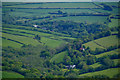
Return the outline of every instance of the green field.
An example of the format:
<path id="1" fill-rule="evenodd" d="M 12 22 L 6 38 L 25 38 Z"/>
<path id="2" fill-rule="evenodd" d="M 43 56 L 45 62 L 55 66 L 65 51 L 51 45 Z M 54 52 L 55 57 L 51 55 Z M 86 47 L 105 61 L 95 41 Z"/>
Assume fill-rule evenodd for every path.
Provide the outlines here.
<path id="1" fill-rule="evenodd" d="M 12 31 L 7 30 L 3 30 L 2 29 L 3 33 L 7 33 L 15 35 L 21 35 L 30 37 L 34 37 L 34 35 L 30 34 L 23 33 L 18 31 L 16 31 L 10 30 Z"/>
<path id="2" fill-rule="evenodd" d="M 63 59 L 66 54 L 67 56 L 67 51 L 63 51 L 65 52 L 60 52 L 62 53 L 57 54 L 54 56 L 53 57 L 50 61 L 52 62 L 55 61 L 57 63 L 63 62 Z"/>
<path id="3" fill-rule="evenodd" d="M 95 23 L 102 23 L 107 22 L 107 16 L 71 16 L 67 17 L 61 17 L 54 19 L 50 20 L 53 21 L 66 20 L 77 22 L 82 22 Z"/>
<path id="4" fill-rule="evenodd" d="M 27 26 L 28 27 L 23 26 L 13 25 L 3 24 L 3 29 L 9 29 L 17 31 L 22 31 L 30 33 L 32 32 L 36 34 L 36 33 L 39 34 L 44 34 L 45 32 L 45 34 L 50 36 L 51 34 L 59 36 L 62 36 L 67 37 L 65 36 L 70 37 L 70 35 L 61 33 L 54 32 L 46 33 L 46 30 L 40 29 L 41 28 L 37 29 L 40 30 L 38 31 L 43 33 L 37 33 L 39 32 L 37 31 L 33 31 L 33 30 L 34 28 L 35 27 L 31 27 Z M 29 30 L 24 30 L 26 29 L 31 29 Z"/>
<path id="5" fill-rule="evenodd" d="M 110 35 L 112 36 L 105 37 L 98 39 L 94 40 L 95 42 L 107 48 L 111 46 L 119 45 L 118 44 L 118 37 L 115 35 Z"/>
<path id="6" fill-rule="evenodd" d="M 47 13 L 42 13 L 40 12 L 39 14 L 34 12 L 35 11 L 31 12 L 10 12 L 10 15 L 15 16 L 28 17 L 35 16 L 44 17 L 50 15 Z"/>
<path id="7" fill-rule="evenodd" d="M 78 76 L 80 77 L 89 76 L 87 77 L 98 75 L 105 75 L 111 78 L 112 78 L 119 73 L 119 70 L 120 68 L 111 68 L 109 69 L 104 70 L 100 71 L 99 71 L 88 73 L 82 74 Z"/>
<path id="8" fill-rule="evenodd" d="M 96 55 L 94 55 L 98 58 L 105 56 L 116 54 L 119 54 L 119 50 L 118 52 L 119 49 L 115 49 L 117 50 L 114 50 L 107 52 Z"/>
<path id="9" fill-rule="evenodd" d="M 16 43 L 16 42 L 5 39 L 2 38 L 2 47 L 8 47 L 9 46 L 15 48 L 21 48 L 22 44 Z"/>
<path id="10" fill-rule="evenodd" d="M 14 34 L 18 34 L 27 36 L 32 37 L 34 37 L 34 35 L 30 35 L 33 34 L 42 36 L 43 37 L 47 37 L 52 39 L 56 39 L 60 40 L 64 39 L 68 39 L 72 40 L 76 38 L 68 37 L 64 37 L 64 34 L 63 36 L 59 36 L 54 34 L 45 33 L 36 31 L 32 31 L 19 29 L 14 29 L 8 28 L 4 28 L 4 30 L 2 31 L 8 32 Z M 32 34 L 26 34 L 27 33 L 31 33 Z M 8 31 L 11 30 L 13 31 Z M 26 33 L 21 33 L 24 32 Z M 61 34 L 60 33 L 60 35 L 61 35 Z M 67 35 L 66 34 L 66 36 L 67 36 Z"/>
<path id="11" fill-rule="evenodd" d="M 120 65 L 120 59 L 113 59 L 115 65 L 119 65 L 118 64 Z"/>
<path id="12" fill-rule="evenodd" d="M 94 8 L 98 7 L 90 2 L 84 2 L 78 3 L 80 2 L 75 3 L 77 2 L 71 3 L 72 2 L 66 3 L 62 3 L 64 2 L 59 3 L 55 3 L 53 2 L 51 3 L 44 3 L 34 4 L 30 5 L 32 4 L 27 4 L 15 5 L 5 6 L 8 7 L 14 7 L 27 8 L 33 8 L 42 7 L 55 8 L 55 7 L 62 8 L 70 8 L 70 7 L 74 8 L 79 7 L 90 8 Z M 6 3 L 3 3 L 4 6 Z"/>
<path id="13" fill-rule="evenodd" d="M 91 41 L 82 45 L 85 45 L 86 47 L 90 47 L 91 50 L 95 50 L 96 48 L 100 48 L 104 49 L 104 48 L 100 46 L 95 43 L 93 42 L 95 41 Z"/>
<path id="14" fill-rule="evenodd" d="M 117 23 L 120 23 L 120 19 L 111 19 L 111 22 L 107 25 L 110 27 L 118 27 L 120 25 Z"/>
<path id="15" fill-rule="evenodd" d="M 99 63 L 95 63 L 91 65 L 88 65 L 93 68 L 96 68 L 101 66 L 102 65 L 98 62 Z"/>
<path id="16" fill-rule="evenodd" d="M 0 39 L 2 42 L 0 45 L 3 49 L 3 57 L 1 53 L 0 58 L 4 59 L 3 60 L 3 65 L 0 66 L 0 68 L 4 67 L 1 72 L 4 78 L 32 78 L 30 77 L 39 78 L 47 78 L 51 77 L 56 78 L 61 78 L 74 77 L 83 78 L 95 76 L 99 76 L 104 75 L 110 77 L 108 78 L 113 78 L 119 74 L 120 59 L 118 58 L 120 50 L 115 47 L 119 46 L 118 41 L 119 40 L 118 35 L 118 23 L 120 23 L 119 18 L 120 17 L 118 3 L 110 3 L 104 2 L 104 4 L 110 5 L 108 6 L 102 5 L 103 2 L 60 2 L 35 2 L 37 3 L 27 2 L 16 3 L 3 2 L 1 8 L 3 9 L 1 14 L 3 15 L 2 22 L 2 27 L 0 33 L 1 34 Z M 108 31 L 112 32 L 110 36 L 106 36 Z M 73 69 L 71 65 L 76 65 Z M 14 66 L 18 66 L 14 69 L 13 68 Z M 36 24 L 39 27 L 35 27 Z M 82 50 L 83 47 L 86 50 Z"/>
<path id="17" fill-rule="evenodd" d="M 24 78 L 24 76 L 18 73 L 14 72 L 12 72 L 2 71 L 2 78 Z"/>
<path id="18" fill-rule="evenodd" d="M 40 44 L 37 40 L 33 39 L 34 35 L 27 34 L 23 33 L 19 33 L 20 31 L 24 32 L 22 31 L 27 32 L 34 34 L 38 35 L 36 34 L 38 34 L 42 36 L 47 36 L 45 37 L 41 37 L 41 42 L 50 47 L 53 48 L 57 47 L 65 43 L 66 42 L 62 40 L 62 38 L 64 39 L 67 37 L 61 37 L 61 39 L 56 40 L 54 40 L 55 36 L 54 35 L 40 32 L 35 31 L 31 31 L 16 29 L 10 29 L 8 30 L 13 30 L 13 32 L 9 31 L 5 31 L 8 32 L 15 34 L 19 34 L 26 35 L 24 36 L 15 35 L 4 33 L 3 32 L 3 37 L 4 37 L 15 40 L 21 42 L 25 44 L 31 44 L 35 46 L 36 45 Z M 4 46 L 10 45 L 9 46 L 12 44 L 6 44 L 6 39 L 4 42 L 5 45 Z M 14 32 L 15 30 L 19 32 Z M 59 37 L 56 37 L 57 38 L 55 39 L 60 38 Z M 26 36 L 30 36 L 28 37 L 24 37 Z M 11 41 L 14 43 L 17 43 L 15 42 Z M 51 37 L 53 38 L 54 39 L 51 39 Z"/>
<path id="19" fill-rule="evenodd" d="M 21 4 L 23 2 L 7 2 L 9 3 L 5 2 L 5 3 L 1 5 L 6 6 L 7 6 L 10 5 L 8 6 L 12 5 Z"/>
<path id="20" fill-rule="evenodd" d="M 54 48 L 59 46 L 63 44 L 64 44 L 66 43 L 62 40 L 56 40 L 44 37 L 42 37 L 41 40 L 42 43 L 46 43 L 44 44 L 52 48 Z"/>
<path id="21" fill-rule="evenodd" d="M 110 33 L 112 34 L 118 34 L 118 31 L 114 31 L 112 32 Z"/>
<path id="22" fill-rule="evenodd" d="M 64 9 L 60 11 L 67 12 L 68 14 L 71 13 L 76 13 L 74 14 L 79 13 L 85 12 L 84 13 L 86 12 L 89 13 L 94 13 L 96 12 L 89 9 Z"/>
<path id="23" fill-rule="evenodd" d="M 91 41 L 82 45 L 85 45 L 86 47 L 90 47 L 91 50 L 95 50 L 96 48 L 102 48 L 103 49 L 110 47 L 110 46 L 115 46 L 115 45 L 118 45 L 118 39 L 116 35 L 112 35 L 107 37 L 100 38 L 93 41 Z M 96 41 L 94 42 L 94 41 Z M 97 42 L 95 43 L 95 42 Z M 97 43 L 97 44 L 96 44 Z M 99 45 L 98 45 L 99 44 Z M 101 45 L 101 46 L 100 45 Z"/>
<path id="24" fill-rule="evenodd" d="M 32 38 L 36 35 L 40 35 L 41 37 L 41 42 L 48 46 L 49 47 L 54 48 L 66 43 L 67 42 L 63 39 L 68 39 L 72 40 L 76 38 L 67 37 L 65 36 L 69 36 L 69 35 L 53 32 L 51 33 L 53 34 L 45 33 L 44 32 L 44 31 L 40 29 L 41 32 L 36 31 L 32 31 L 33 28 L 31 27 L 27 27 L 27 29 L 31 29 L 32 30 L 28 30 L 22 29 L 24 26 L 20 26 L 10 25 L 3 25 L 6 27 L 3 27 L 3 32 L 4 30 L 3 35 L 3 37 L 7 37 L 6 38 L 15 40 L 25 44 L 31 44 L 35 46 L 39 44 L 41 44 L 36 40 Z M 9 42 L 11 42 L 11 41 L 5 40 L 4 43 L 5 45 L 3 46 L 11 46 L 11 43 L 7 44 L 6 45 L 6 41 Z M 12 42 L 13 43 L 18 44 L 18 43 L 12 41 Z M 4 32 L 8 32 L 8 33 L 4 33 Z M 12 47 L 16 47 L 14 46 L 12 45 Z M 11 34 L 8 34 L 9 32 Z M 17 45 L 20 47 L 19 45 L 21 44 Z M 7 28 L 10 27 L 12 28 Z M 21 28 L 21 29 L 17 29 L 20 28 Z M 14 35 L 17 34 L 19 35 Z M 22 35 L 24 36 L 21 36 Z M 26 37 L 27 36 L 29 37 Z"/>
<path id="25" fill-rule="evenodd" d="M 30 44 L 34 46 L 41 44 L 36 40 L 32 38 L 21 36 L 15 35 L 4 33 L 2 33 L 2 36 L 8 39 L 10 39 L 18 41 L 27 45 Z"/>
<path id="26" fill-rule="evenodd" d="M 9 28 L 5 28 L 3 29 L 13 30 L 12 34 L 13 33 L 19 34 L 17 33 L 22 34 L 28 36 L 32 37 L 31 36 L 33 37 L 34 35 L 29 34 L 25 34 L 27 33 L 31 33 L 36 35 L 39 34 L 39 35 L 48 37 L 49 35 L 49 37 L 54 35 L 46 33 L 36 31 L 32 31 L 19 29 L 13 29 Z M 12 31 L 8 31 L 6 30 L 4 31 L 10 32 Z M 20 33 L 21 32 L 27 32 L 25 33 Z"/>

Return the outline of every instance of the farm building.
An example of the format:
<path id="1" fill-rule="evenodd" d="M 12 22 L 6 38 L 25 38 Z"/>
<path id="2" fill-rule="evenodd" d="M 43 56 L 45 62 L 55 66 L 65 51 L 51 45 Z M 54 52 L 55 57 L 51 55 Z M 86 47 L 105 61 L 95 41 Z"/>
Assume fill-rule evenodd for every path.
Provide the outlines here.
<path id="1" fill-rule="evenodd" d="M 70 66 L 65 66 L 70 69 L 71 67 L 72 69 L 75 68 L 76 65 L 68 65 Z"/>
<path id="2" fill-rule="evenodd" d="M 39 26 L 37 25 L 32 25 L 37 28 Z"/>
<path id="3" fill-rule="evenodd" d="M 83 48 L 81 48 L 79 49 L 85 51 L 85 49 Z"/>

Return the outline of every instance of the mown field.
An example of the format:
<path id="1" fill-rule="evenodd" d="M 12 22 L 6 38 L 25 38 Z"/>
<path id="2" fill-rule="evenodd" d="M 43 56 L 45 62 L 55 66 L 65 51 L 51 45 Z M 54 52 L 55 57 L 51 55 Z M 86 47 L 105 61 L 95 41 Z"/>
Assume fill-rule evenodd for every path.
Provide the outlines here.
<path id="1" fill-rule="evenodd" d="M 107 25 L 110 27 L 118 27 L 120 22 L 120 19 L 111 19 L 111 22 Z"/>
<path id="2" fill-rule="evenodd" d="M 51 62 L 59 63 L 64 61 L 63 60 L 63 59 L 65 55 L 68 55 L 66 51 L 59 53 L 53 56 L 53 59 L 52 57 Z"/>
<path id="3" fill-rule="evenodd" d="M 2 44 L 0 44 L 3 48 L 4 48 L 9 46 L 15 48 L 20 48 L 25 45 L 31 45 L 35 47 L 27 46 L 32 49 L 30 50 L 35 49 L 32 51 L 36 51 L 34 56 L 34 53 L 35 52 L 30 51 L 33 53 L 32 55 L 26 54 L 24 56 L 20 56 L 20 58 L 16 53 L 16 60 L 19 59 L 21 60 L 17 60 L 23 62 L 23 66 L 21 66 L 26 68 L 26 70 L 31 68 L 31 72 L 32 70 L 35 75 L 39 75 L 46 76 L 46 74 L 50 72 L 50 74 L 56 74 L 55 76 L 60 74 L 64 75 L 61 72 L 59 73 L 52 72 L 51 66 L 55 67 L 56 68 L 55 72 L 58 69 L 54 66 L 58 67 L 59 63 L 63 66 L 69 65 L 65 63 L 64 62 L 64 58 L 66 55 L 70 57 L 71 62 L 70 65 L 74 65 L 74 63 L 77 67 L 74 68 L 73 71 L 76 72 L 79 77 L 91 76 L 100 75 L 105 75 L 111 78 L 112 78 L 119 73 L 118 69 L 120 69 L 120 68 L 110 68 L 109 66 L 109 69 L 103 68 L 106 70 L 104 70 L 100 68 L 101 71 L 99 71 L 84 73 L 84 67 L 87 71 L 87 67 L 91 67 L 95 70 L 100 67 L 104 65 L 99 61 L 97 61 L 98 58 L 102 58 L 106 57 L 113 61 L 116 66 L 114 67 L 117 67 L 119 63 L 118 62 L 120 59 L 112 59 L 108 56 L 110 55 L 119 54 L 120 49 L 115 49 L 108 52 L 104 52 L 96 55 L 91 54 L 90 52 L 94 52 L 96 48 L 105 49 L 107 50 L 109 47 L 118 45 L 118 38 L 116 33 L 118 33 L 117 31 L 113 31 L 111 36 L 104 37 L 85 43 L 85 48 L 90 47 L 91 51 L 88 50 L 90 49 L 83 51 L 78 50 L 78 54 L 77 52 L 72 52 L 72 48 L 71 50 L 68 54 L 67 50 L 61 50 L 59 54 L 57 51 L 53 52 L 52 51 L 56 50 L 62 47 L 66 44 L 70 42 L 71 42 L 69 47 L 72 47 L 77 49 L 75 46 L 79 46 L 73 41 L 78 38 L 74 37 L 74 36 L 79 35 L 80 32 L 75 34 L 76 35 L 67 32 L 67 30 L 64 32 L 65 34 L 57 32 L 57 29 L 54 27 L 58 27 L 60 25 L 54 24 L 57 21 L 61 21 L 61 23 L 67 21 L 75 22 L 80 23 L 84 23 L 85 26 L 83 27 L 82 24 L 78 24 L 81 25 L 78 27 L 83 28 L 85 28 L 87 30 L 86 26 L 94 23 L 95 25 L 98 24 L 109 26 L 107 27 L 111 28 L 118 27 L 119 19 L 111 19 L 110 16 L 111 16 L 114 17 L 114 15 L 118 14 L 118 9 L 114 7 L 112 7 L 113 11 L 103 10 L 103 7 L 101 7 L 100 3 L 89 3 L 85 2 L 87 3 L 3 3 L 3 14 L 7 19 L 7 17 L 11 17 L 13 19 L 13 23 L 8 23 L 4 21 L 2 31 L 3 29 L 2 36 Z M 24 76 L 14 72 L 9 72 L 6 70 L 7 71 L 3 71 L 3 78 L 24 78 Z M 73 14 L 84 13 L 88 14 L 89 13 L 96 13 L 96 14 L 100 13 L 104 14 L 105 13 L 109 13 L 110 17 L 105 15 L 103 16 L 94 15 L 96 16 L 87 15 L 86 17 L 85 15 L 79 16 L 70 16 L 71 12 Z M 87 63 L 86 59 L 87 55 L 88 57 L 90 53 L 90 57 L 95 55 L 95 62 L 91 63 L 91 65 Z M 78 66 L 74 61 L 82 62 L 85 63 L 81 66 L 85 66 L 81 69 L 79 69 Z M 68 74 L 70 73 L 66 71 L 70 71 L 70 69 L 64 68 L 58 68 L 64 73 Z M 47 48 L 43 51 L 39 49 L 39 46 L 37 48 L 37 45 L 42 45 L 43 46 Z M 63 13 L 67 13 L 67 15 L 62 14 L 48 14 L 50 13 L 59 12 L 57 11 L 62 11 Z M 46 28 L 48 27 L 46 26 L 51 27 L 51 26 L 55 28 L 54 30 L 46 30 L 42 28 Z M 116 6 L 116 3 L 104 3 L 111 6 Z M 73 57 L 77 57 L 76 55 L 80 55 L 79 59 L 78 60 L 76 59 L 72 61 Z M 35 39 L 36 34 L 40 36 L 40 40 Z M 32 26 L 36 24 L 40 28 L 36 28 Z M 90 37 L 88 35 L 85 41 Z M 72 54 L 76 56 L 71 56 L 69 55 Z M 4 59 L 5 57 L 7 61 L 6 54 L 5 55 Z M 80 72 L 81 75 L 78 74 L 79 70 Z M 74 27 L 71 29 L 76 30 Z M 45 23 L 48 21 L 49 24 Z M 108 20 L 109 17 L 111 21 Z M 98 33 L 99 31 L 101 29 L 98 29 Z M 24 25 L 25 26 L 20 26 L 20 25 Z M 84 37 L 84 35 L 80 34 L 81 35 Z M 11 52 L 10 56 L 13 53 Z M 83 54 L 85 51 L 85 55 Z M 62 30 L 64 29 L 59 28 Z M 70 36 L 75 35 L 72 37 Z M 40 9 L 43 8 L 45 9 Z M 100 26 L 95 26 L 98 27 Z M 85 39 L 80 39 L 83 40 Z M 72 44 L 74 45 L 73 47 Z M 73 51 L 75 50 L 74 48 Z M 83 69 L 83 74 L 82 72 Z M 55 61 L 55 65 L 54 64 Z"/>
<path id="4" fill-rule="evenodd" d="M 120 64 L 120 59 L 113 59 L 115 65 L 116 65 Z"/>
<path id="5" fill-rule="evenodd" d="M 120 54 L 119 53 L 120 50 L 118 49 L 117 49 L 107 52 L 96 55 L 94 55 L 98 58 L 105 56 L 116 54 Z"/>
<path id="6" fill-rule="evenodd" d="M 21 36 L 14 35 L 5 33 L 3 33 L 2 36 L 8 39 L 10 39 L 18 41 L 27 45 L 30 44 L 34 46 L 41 44 L 36 40 L 32 38 Z"/>
<path id="7" fill-rule="evenodd" d="M 75 3 L 68 2 L 70 3 L 66 3 L 60 2 L 62 3 L 55 3 L 57 4 L 51 3 L 46 3 L 32 4 L 33 5 L 29 4 L 31 3 L 27 4 L 24 3 L 20 5 L 8 4 L 9 3 L 4 4 L 4 6 L 7 5 L 9 5 L 5 7 L 13 7 L 26 8 L 30 8 L 43 7 L 54 8 L 58 7 L 59 8 L 71 8 L 72 6 L 72 8 L 76 7 L 74 8 L 79 7 L 85 7 L 90 8 L 88 7 L 93 8 L 99 7 L 93 4 L 94 3 L 86 2 L 79 3 L 73 2 Z M 71 5 L 71 6 L 70 7 L 70 5 Z M 87 5 L 87 6 L 86 7 L 86 5 Z M 29 7 L 30 6 L 32 7 Z"/>
<path id="8" fill-rule="evenodd" d="M 18 73 L 14 72 L 12 72 L 2 71 L 2 78 L 24 78 L 24 76 Z"/>
<path id="9" fill-rule="evenodd" d="M 85 45 L 86 47 L 90 47 L 91 50 L 96 50 L 94 49 L 99 48 L 106 49 L 103 47 L 98 45 L 93 41 L 91 41 L 82 45 Z"/>
<path id="10" fill-rule="evenodd" d="M 90 47 L 91 50 L 95 50 L 97 48 L 103 48 L 101 49 L 109 48 L 107 47 L 118 45 L 116 46 L 120 45 L 118 43 L 118 39 L 116 35 L 111 35 L 111 36 L 100 38 L 93 41 L 91 41 L 87 43 L 83 44 L 87 47 Z M 97 43 L 97 44 L 96 45 L 96 43 Z"/>
<path id="11" fill-rule="evenodd" d="M 18 32 L 21 31 L 31 33 L 32 31 L 33 34 L 39 34 L 48 35 L 49 36 L 53 34 L 54 35 L 65 37 L 68 37 L 69 39 L 70 36 L 71 35 L 59 33 L 55 32 L 47 31 L 42 29 L 38 29 L 38 31 L 34 31 L 35 28 L 36 30 L 36 28 L 29 26 L 26 27 L 24 26 L 13 25 L 3 24 L 4 27 L 1 29 L 7 29 L 11 30 L 12 29 Z M 41 31 L 43 33 L 40 33 Z M 38 33 L 38 32 L 39 32 L 39 33 Z"/>
<path id="12" fill-rule="evenodd" d="M 107 16 L 71 16 L 67 17 L 61 17 L 54 19 L 50 20 L 53 21 L 65 20 L 68 21 L 66 20 L 77 22 L 81 22 L 94 23 L 102 23 L 107 22 Z"/>
<path id="13" fill-rule="evenodd" d="M 91 65 L 89 65 L 90 67 L 95 68 L 100 67 L 102 65 L 98 62 L 96 63 L 95 63 Z"/>
<path id="14" fill-rule="evenodd" d="M 21 48 L 22 46 L 22 44 L 16 43 L 16 42 L 5 39 L 2 39 L 2 47 L 6 47 L 10 46 L 14 48 Z"/>
<path id="15" fill-rule="evenodd" d="M 35 46 L 41 44 L 43 44 L 49 47 L 54 48 L 59 46 L 63 44 L 66 44 L 66 41 L 63 39 L 68 39 L 72 40 L 76 38 L 67 37 L 65 37 L 70 35 L 61 34 L 53 32 L 52 32 L 53 34 L 43 32 L 30 30 L 21 29 L 25 26 L 18 26 L 10 25 L 12 26 L 4 25 L 7 27 L 3 28 L 3 32 L 2 36 L 6 38 L 6 39 L 2 39 L 4 40 L 3 43 L 3 47 L 5 47 L 9 46 L 18 48 L 19 46 L 19 48 L 23 45 L 18 43 L 17 43 L 13 41 L 7 40 L 7 39 L 11 39 L 22 43 L 27 45 L 30 44 Z M 43 43 L 38 42 L 37 40 L 33 39 L 35 36 L 35 35 L 39 35 L 41 36 L 41 40 L 39 40 Z M 11 45 L 11 44 L 15 44 L 16 45 Z"/>
<path id="16" fill-rule="evenodd" d="M 119 73 L 120 68 L 112 68 L 108 69 L 100 71 L 93 72 L 89 73 L 82 74 L 78 77 L 83 77 L 88 76 L 89 77 L 97 75 L 105 75 L 111 78 L 112 78 Z"/>
<path id="17" fill-rule="evenodd" d="M 94 41 L 99 44 L 103 46 L 104 47 L 109 48 L 107 47 L 118 45 L 116 46 L 120 45 L 118 43 L 118 37 L 115 35 L 110 35 L 112 36 L 105 37 L 95 40 Z"/>

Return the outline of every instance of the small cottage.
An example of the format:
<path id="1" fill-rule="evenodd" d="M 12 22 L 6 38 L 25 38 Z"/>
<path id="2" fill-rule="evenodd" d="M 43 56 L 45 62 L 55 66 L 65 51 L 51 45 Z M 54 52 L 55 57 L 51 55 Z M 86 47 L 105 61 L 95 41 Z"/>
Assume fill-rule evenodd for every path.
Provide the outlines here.
<path id="1" fill-rule="evenodd" d="M 83 48 L 81 48 L 79 49 L 85 51 L 85 49 Z"/>
<path id="2" fill-rule="evenodd" d="M 37 28 L 39 26 L 37 25 L 32 25 Z"/>
<path id="3" fill-rule="evenodd" d="M 76 65 L 68 65 L 70 66 L 65 66 L 70 69 L 71 67 L 72 69 L 75 68 Z"/>

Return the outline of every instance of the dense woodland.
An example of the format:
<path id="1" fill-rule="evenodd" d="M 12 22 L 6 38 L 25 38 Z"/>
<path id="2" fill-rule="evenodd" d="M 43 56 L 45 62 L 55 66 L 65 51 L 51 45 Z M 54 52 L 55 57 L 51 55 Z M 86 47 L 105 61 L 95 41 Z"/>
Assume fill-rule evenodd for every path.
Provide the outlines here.
<path id="1" fill-rule="evenodd" d="M 83 78 L 79 76 L 79 75 L 87 73 L 105 70 L 111 68 L 118 68 L 120 67 L 120 63 L 116 64 L 113 60 L 114 59 L 118 59 L 120 58 L 120 54 L 116 54 L 105 56 L 104 56 L 97 58 L 96 55 L 115 50 L 119 48 L 120 48 L 120 45 L 115 45 L 103 48 L 97 48 L 94 50 L 91 49 L 90 46 L 88 47 L 83 44 L 102 38 L 114 35 L 118 38 L 120 38 L 120 36 L 118 33 L 116 34 L 112 34 L 112 32 L 118 32 L 120 31 L 120 26 L 114 27 L 108 27 L 108 23 L 112 22 L 110 17 L 107 18 L 107 21 L 102 24 L 100 23 L 77 22 L 66 20 L 52 21 L 46 20 L 42 22 L 30 22 L 30 20 L 45 19 L 49 19 L 61 17 L 65 17 L 71 14 L 67 13 L 64 14 L 62 11 L 57 10 L 59 14 L 52 16 L 54 15 L 43 17 L 32 16 L 28 17 L 14 16 L 9 14 L 9 12 L 14 12 L 18 9 L 12 8 L 8 10 L 3 10 L 3 15 L 2 13 L 3 19 L 2 18 L 3 26 L 3 35 L 6 34 L 21 36 L 34 39 L 35 40 L 41 44 L 34 46 L 30 44 L 26 44 L 23 42 L 17 41 L 11 38 L 11 39 L 6 36 L 2 36 L 2 39 L 4 39 L 12 41 L 18 43 L 22 45 L 20 48 L 15 48 L 10 46 L 4 47 L 3 46 L 2 53 L 2 70 L 5 71 L 11 71 L 16 72 L 22 75 L 26 78 Z M 66 43 L 54 48 L 52 48 L 46 45 L 42 41 L 43 37 L 42 34 L 38 34 L 30 33 L 32 31 L 34 31 L 49 34 L 53 34 L 56 36 L 76 38 L 74 39 L 69 39 L 67 38 L 61 40 L 66 41 Z M 63 61 L 57 63 L 56 61 L 51 61 L 52 58 L 56 55 L 60 54 L 62 52 L 66 52 L 66 53 L 63 58 Z M 99 4 L 101 5 L 103 10 L 112 11 L 112 8 L 116 6 L 112 7 L 106 4 Z M 108 76 L 104 75 L 96 75 L 91 77 L 87 76 L 83 76 L 86 78 L 109 78 Z M 19 32 L 22 34 L 15 33 L 11 33 L 14 32 L 14 29 L 24 30 L 29 31 L 29 32 L 23 32 L 25 31 Z M 98 67 L 92 67 L 89 65 L 97 64 L 95 63 L 99 63 L 101 65 Z M 116 78 L 120 77 L 119 73 L 112 78 Z M 37 28 L 33 27 L 33 23 L 39 26 Z M 112 18 L 116 17 L 119 18 L 119 16 L 114 15 L 116 16 L 112 16 Z M 108 14 L 109 17 L 112 14 L 104 13 L 105 14 L 103 15 Z M 23 21 L 17 21 L 21 19 Z M 24 21 L 23 19 L 29 19 Z M 9 28 L 13 29 L 13 31 L 9 29 Z M 69 67 L 72 66 L 75 65 L 75 67 Z M 3 9 L 4 9 L 4 5 L 3 4 Z M 24 27 L 19 27 L 19 26 L 23 26 Z M 6 4 L 6 6 L 10 6 L 8 5 Z M 60 35 L 65 34 L 62 36 Z M 28 34 L 26 35 L 23 34 Z M 30 37 L 28 36 L 31 35 Z"/>

